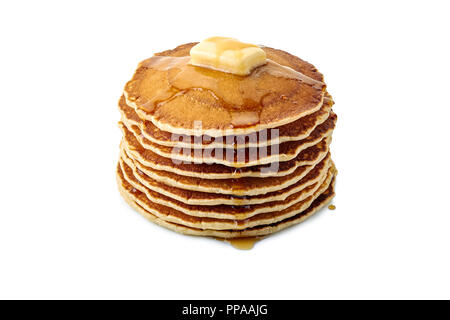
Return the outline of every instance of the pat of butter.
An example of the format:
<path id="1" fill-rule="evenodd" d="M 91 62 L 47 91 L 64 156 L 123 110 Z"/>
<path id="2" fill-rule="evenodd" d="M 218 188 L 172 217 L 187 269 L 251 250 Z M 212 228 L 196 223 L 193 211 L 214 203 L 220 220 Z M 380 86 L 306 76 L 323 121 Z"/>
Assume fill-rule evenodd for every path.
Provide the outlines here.
<path id="1" fill-rule="evenodd" d="M 213 37 L 205 40 L 192 47 L 190 51 L 190 64 L 239 75 L 249 75 L 253 69 L 266 63 L 267 58 L 265 51 L 256 45 L 244 43 L 232 38 L 217 37 Z"/>

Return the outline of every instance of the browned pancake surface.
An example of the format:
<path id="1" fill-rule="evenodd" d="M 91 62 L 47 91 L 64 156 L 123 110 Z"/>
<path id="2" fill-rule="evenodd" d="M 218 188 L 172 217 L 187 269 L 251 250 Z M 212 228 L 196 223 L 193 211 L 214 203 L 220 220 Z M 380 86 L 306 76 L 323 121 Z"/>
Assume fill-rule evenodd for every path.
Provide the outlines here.
<path id="1" fill-rule="evenodd" d="M 214 163 L 237 168 L 268 164 L 274 162 L 284 162 L 294 159 L 301 151 L 314 145 L 324 138 L 330 135 L 334 129 L 337 118 L 336 114 L 331 112 L 330 117 L 323 123 L 315 128 L 311 134 L 303 140 L 286 142 L 276 145 L 259 148 L 235 149 L 228 148 L 226 149 L 197 149 L 173 147 L 162 146 L 154 143 L 144 137 L 141 132 L 139 127 L 131 124 L 131 128 L 127 127 L 134 135 L 136 140 L 137 145 L 163 157 L 185 162 L 189 162 L 197 164 L 204 163 L 208 164 Z M 122 122 L 121 127 L 125 126 Z"/>
<path id="2" fill-rule="evenodd" d="M 281 190 L 253 196 L 239 196 L 221 193 L 212 193 L 213 188 L 208 186 L 208 181 L 203 181 L 204 191 L 198 191 L 192 190 L 198 186 L 198 179 L 194 178 L 183 178 L 187 184 L 180 183 L 179 177 L 175 175 L 170 177 L 170 181 L 168 176 L 159 177 L 154 171 L 146 170 L 138 163 L 129 157 L 123 149 L 121 155 L 121 159 L 131 168 L 136 179 L 148 188 L 188 204 L 217 205 L 217 204 L 242 205 L 257 204 L 280 200 L 285 200 L 288 196 L 301 190 L 324 179 L 329 166 L 319 165 L 315 167 L 300 180 L 296 183 L 288 187 Z"/>
<path id="3" fill-rule="evenodd" d="M 202 122 L 202 133 L 214 136 L 222 136 L 226 130 L 232 134 L 255 132 L 261 129 L 281 126 L 313 113 L 320 109 L 326 89 L 322 75 L 310 64 L 294 56 L 282 51 L 266 47 L 264 48 L 270 60 L 277 64 L 291 68 L 302 75 L 302 80 L 276 75 L 269 70 L 270 62 L 266 65 L 256 68 L 250 75 L 245 77 L 189 65 L 189 50 L 196 43 L 190 43 L 158 54 L 140 63 L 133 77 L 126 85 L 124 91 L 127 103 L 135 108 L 140 117 L 152 121 L 155 126 L 162 130 L 180 134 L 193 134 L 194 122 L 198 121 Z M 182 60 L 186 60 L 185 65 L 177 63 Z"/>
<path id="4" fill-rule="evenodd" d="M 216 225 L 217 228 L 224 229 L 228 228 L 233 229 L 238 229 L 247 228 L 261 224 L 267 224 L 285 219 L 296 214 L 296 212 L 305 210 L 317 197 L 327 189 L 331 182 L 334 173 L 330 172 L 330 178 L 306 198 L 280 210 L 273 211 L 272 206 L 260 205 L 240 207 L 230 206 L 194 206 L 195 210 L 186 210 L 189 206 L 178 206 L 175 208 L 159 201 L 160 198 L 148 197 L 148 193 L 143 191 L 136 187 L 126 179 L 125 174 L 126 167 L 118 168 L 118 174 L 123 187 L 127 190 L 131 197 L 141 205 L 150 210 L 155 211 L 162 219 L 172 221 L 178 221 L 189 226 L 201 226 L 206 223 Z M 256 213 L 255 210 L 260 207 L 265 209 L 260 213 Z M 204 214 L 200 215 L 201 211 Z"/>
<path id="5" fill-rule="evenodd" d="M 325 139 L 299 153 L 295 158 L 289 161 L 279 162 L 277 166 L 269 165 L 260 165 L 248 167 L 236 168 L 215 163 L 211 164 L 199 164 L 174 161 L 171 158 L 162 156 L 149 149 L 144 148 L 133 133 L 123 124 L 119 122 L 119 126 L 124 134 L 123 140 L 127 149 L 132 155 L 132 157 L 151 169 L 160 170 L 179 174 L 180 175 L 195 177 L 200 177 L 204 179 L 228 179 L 240 177 L 267 176 L 283 176 L 291 173 L 300 165 L 307 165 L 314 164 L 326 154 L 330 140 Z M 317 137 L 323 135 L 326 129 L 322 132 L 317 132 Z M 309 140 L 314 140 L 317 138 L 313 138 Z"/>
<path id="6" fill-rule="evenodd" d="M 150 121 L 140 118 L 133 108 L 127 105 L 123 95 L 119 101 L 119 109 L 122 115 L 122 121 L 127 122 L 128 126 L 133 125 L 138 126 L 144 137 L 154 143 L 165 146 L 172 146 L 179 145 L 188 146 L 194 148 L 209 148 L 224 147 L 231 144 L 236 148 L 242 148 L 252 146 L 270 145 L 274 143 L 296 140 L 300 140 L 306 138 L 316 126 L 324 122 L 329 116 L 333 102 L 328 94 L 321 109 L 312 114 L 277 128 L 277 136 L 273 135 L 273 130 L 260 131 L 250 135 L 238 136 L 228 136 L 217 138 L 206 136 L 199 136 L 199 137 L 183 135 L 176 135 L 166 131 L 161 130 Z"/>
<path id="7" fill-rule="evenodd" d="M 142 197 L 142 201 L 137 200 L 148 208 L 145 209 L 133 199 L 139 199 L 141 195 L 138 190 L 123 182 L 123 177 L 118 170 L 118 177 L 119 189 L 125 200 L 139 212 L 152 221 L 171 230 L 185 234 L 191 235 L 216 237 L 229 239 L 232 238 L 260 236 L 268 235 L 282 230 L 290 226 L 300 223 L 313 214 L 331 200 L 334 195 L 334 178 L 327 189 L 322 192 L 319 196 L 309 204 L 309 207 L 285 219 L 275 222 L 261 225 L 259 224 L 242 230 L 230 229 L 225 229 L 217 230 L 198 227 L 187 226 L 187 224 L 198 224 L 198 218 L 194 217 L 184 220 L 181 214 L 174 216 L 183 224 L 171 222 L 158 217 L 168 217 L 173 211 L 164 211 L 165 209 L 147 202 L 146 197 Z M 211 223 L 217 222 L 219 219 L 209 219 Z M 158 211 L 159 207 L 162 211 Z"/>

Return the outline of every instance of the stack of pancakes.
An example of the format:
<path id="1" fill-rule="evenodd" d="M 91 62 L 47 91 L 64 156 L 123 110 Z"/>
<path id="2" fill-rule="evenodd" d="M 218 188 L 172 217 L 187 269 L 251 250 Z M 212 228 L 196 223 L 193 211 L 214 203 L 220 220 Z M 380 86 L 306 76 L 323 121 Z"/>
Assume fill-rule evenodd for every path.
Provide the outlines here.
<path id="1" fill-rule="evenodd" d="M 334 195 L 334 183 L 337 172 L 329 152 L 331 137 L 337 118 L 332 109 L 333 102 L 326 90 L 322 75 L 311 64 L 280 50 L 264 47 L 269 63 L 256 69 L 247 77 L 237 76 L 188 64 L 189 49 L 196 43 L 191 43 L 158 54 L 140 63 L 133 77 L 127 84 L 119 103 L 121 118 L 119 125 L 123 133 L 117 176 L 119 189 L 127 203 L 153 222 L 180 233 L 226 239 L 262 237 L 303 221 L 328 203 Z"/>

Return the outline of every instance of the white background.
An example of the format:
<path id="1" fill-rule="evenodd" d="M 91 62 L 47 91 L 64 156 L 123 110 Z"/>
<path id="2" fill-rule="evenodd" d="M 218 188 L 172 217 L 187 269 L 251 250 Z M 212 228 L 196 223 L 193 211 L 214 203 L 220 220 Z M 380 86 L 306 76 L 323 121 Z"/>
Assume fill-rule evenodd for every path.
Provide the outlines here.
<path id="1" fill-rule="evenodd" d="M 0 298 L 250 298 L 450 298 L 449 141 L 449 4 L 445 1 L 227 1 L 72 1 L 3 1 L 0 6 L 1 169 L 0 182 Z M 151 224 L 127 206 L 117 192 L 114 173 L 120 137 L 116 104 L 126 81 L 130 78 L 138 62 L 159 51 L 215 35 L 230 36 L 245 41 L 284 49 L 316 65 L 325 76 L 339 119 L 333 140 L 332 153 L 339 170 L 335 211 L 324 210 L 306 222 L 258 243 L 252 251 L 239 251 L 219 241 L 179 235 Z"/>

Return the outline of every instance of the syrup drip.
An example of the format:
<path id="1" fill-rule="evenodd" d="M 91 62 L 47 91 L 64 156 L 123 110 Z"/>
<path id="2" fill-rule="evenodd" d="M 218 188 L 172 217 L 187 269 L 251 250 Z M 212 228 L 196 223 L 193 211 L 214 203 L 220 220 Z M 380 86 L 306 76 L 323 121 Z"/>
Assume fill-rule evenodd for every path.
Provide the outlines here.
<path id="1" fill-rule="evenodd" d="M 231 128 L 239 128 L 259 124 L 262 110 L 272 99 L 277 98 L 290 99 L 269 86 L 264 77 L 268 75 L 282 79 L 296 80 L 320 90 L 326 85 L 288 67 L 286 67 L 268 59 L 266 64 L 255 69 L 247 76 L 240 76 L 201 67 L 194 66 L 189 64 L 190 56 L 179 57 L 155 56 L 143 62 L 142 67 L 156 70 L 163 73 L 168 83 L 155 91 L 151 98 L 146 100 L 140 107 L 147 112 L 152 113 L 165 104 L 182 95 L 190 94 L 195 96 L 195 91 L 209 92 L 209 100 L 207 101 L 210 105 L 223 107 L 228 110 L 231 120 Z M 224 96 L 228 96 L 225 101 Z"/>
<path id="2" fill-rule="evenodd" d="M 253 248 L 255 243 L 260 240 L 259 238 L 255 237 L 247 237 L 245 238 L 238 238 L 226 240 L 226 242 L 228 242 L 235 248 L 241 250 L 249 250 Z"/>
<path id="3" fill-rule="evenodd" d="M 330 210 L 335 210 L 336 208 L 336 206 L 334 205 L 329 205 L 328 208 Z"/>

